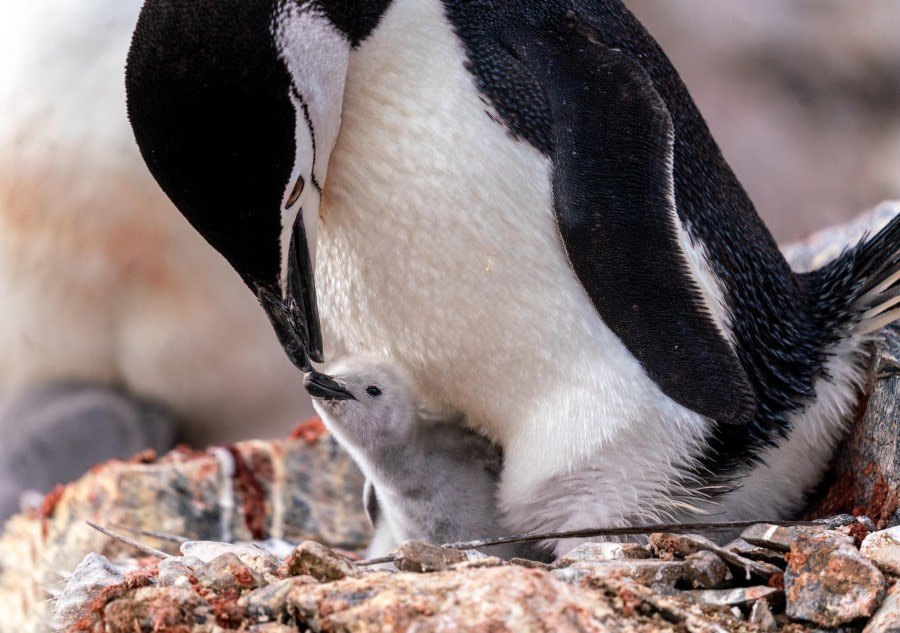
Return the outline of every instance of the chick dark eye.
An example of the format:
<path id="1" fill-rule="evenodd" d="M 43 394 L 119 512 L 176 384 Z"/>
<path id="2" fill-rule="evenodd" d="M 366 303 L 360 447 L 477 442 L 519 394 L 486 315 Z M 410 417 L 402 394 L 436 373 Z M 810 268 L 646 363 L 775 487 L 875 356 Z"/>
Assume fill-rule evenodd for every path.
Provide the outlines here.
<path id="1" fill-rule="evenodd" d="M 370 386 L 366 388 L 366 393 L 371 396 L 374 397 L 381 395 L 381 391 L 378 387 L 374 386 Z"/>

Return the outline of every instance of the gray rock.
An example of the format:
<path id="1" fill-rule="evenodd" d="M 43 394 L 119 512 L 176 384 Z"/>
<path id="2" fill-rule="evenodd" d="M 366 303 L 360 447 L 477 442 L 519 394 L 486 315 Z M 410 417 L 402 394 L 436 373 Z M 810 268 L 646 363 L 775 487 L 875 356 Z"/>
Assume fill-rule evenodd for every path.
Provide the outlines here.
<path id="1" fill-rule="evenodd" d="M 708 551 L 702 551 L 690 555 L 685 559 L 684 578 L 695 589 L 718 589 L 723 587 L 728 583 L 733 580 L 733 576 L 724 561 L 717 555 Z"/>
<path id="2" fill-rule="evenodd" d="M 766 586 L 753 586 L 731 589 L 690 591 L 684 592 L 698 603 L 709 606 L 725 607 L 747 607 L 759 601 L 770 599 L 779 593 L 778 589 Z"/>
<path id="3" fill-rule="evenodd" d="M 158 577 L 160 586 L 186 586 L 190 585 L 190 580 L 194 573 L 193 569 L 184 563 L 182 557 L 173 557 L 162 560 L 158 564 Z"/>
<path id="4" fill-rule="evenodd" d="M 772 613 L 771 609 L 767 600 L 759 600 L 752 605 L 750 612 L 749 622 L 756 625 L 762 633 L 772 633 L 777 630 L 778 626 L 775 618 Z"/>
<path id="5" fill-rule="evenodd" d="M 879 608 L 869 621 L 863 631 L 863 633 L 900 633 L 900 590 L 896 585 L 888 594 Z"/>
<path id="6" fill-rule="evenodd" d="M 508 561 L 510 564 L 533 569 L 539 569 L 549 571 L 554 568 L 551 565 L 540 561 L 536 561 L 528 559 L 515 557 Z"/>
<path id="7" fill-rule="evenodd" d="M 305 575 L 310 576 L 322 582 L 328 582 L 345 578 L 358 576 L 360 571 L 347 559 L 325 546 L 313 541 L 306 541 L 297 546 L 285 562 L 287 573 L 293 576 Z"/>
<path id="8" fill-rule="evenodd" d="M 578 584 L 590 574 L 591 570 L 586 568 L 581 567 L 577 568 L 573 567 L 567 567 L 552 570 L 551 572 L 554 577 L 568 584 Z"/>
<path id="9" fill-rule="evenodd" d="M 785 576 L 786 612 L 790 617 L 811 622 L 826 627 L 834 627 L 873 614 L 882 601 L 885 591 L 885 580 L 880 571 L 857 551 L 851 538 L 833 533 L 823 533 L 814 535 L 802 535 L 797 538 L 788 557 L 789 563 Z"/>
<path id="10" fill-rule="evenodd" d="M 565 567 L 578 562 L 596 562 L 631 559 L 645 559 L 651 557 L 648 549 L 642 545 L 630 543 L 600 542 L 588 542 L 580 545 L 560 558 L 556 563 L 555 567 Z"/>
<path id="11" fill-rule="evenodd" d="M 56 615 L 66 621 L 75 621 L 81 616 L 85 606 L 105 587 L 121 583 L 126 578 L 107 558 L 90 552 L 76 568 L 68 580 L 64 590 L 55 601 Z"/>
<path id="12" fill-rule="evenodd" d="M 19 510 L 21 493 L 29 489 L 49 492 L 54 486 L 79 477 L 95 465 L 113 458 L 126 459 L 149 448 L 162 452 L 172 447 L 176 429 L 174 417 L 162 407 L 108 386 L 72 383 L 47 385 L 27 392 L 0 408 L 0 433 L 5 438 L 0 447 L 0 522 Z"/>
<path id="13" fill-rule="evenodd" d="M 881 531 L 870 533 L 864 540 L 860 548 L 860 553 L 875 564 L 882 571 L 896 576 L 900 575 L 900 526 Z"/>

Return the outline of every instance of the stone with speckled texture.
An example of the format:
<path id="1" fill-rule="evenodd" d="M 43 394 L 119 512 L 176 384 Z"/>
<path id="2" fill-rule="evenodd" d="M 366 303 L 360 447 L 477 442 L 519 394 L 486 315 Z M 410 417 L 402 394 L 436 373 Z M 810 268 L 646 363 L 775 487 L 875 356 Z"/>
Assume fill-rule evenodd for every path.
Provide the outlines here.
<path id="1" fill-rule="evenodd" d="M 875 566 L 859 554 L 851 538 L 833 533 L 812 535 L 802 535 L 797 538 L 787 558 L 789 563 L 785 576 L 786 613 L 793 618 L 811 622 L 826 627 L 834 627 L 862 618 L 871 616 L 880 605 L 884 596 L 886 583 L 882 574 Z"/>

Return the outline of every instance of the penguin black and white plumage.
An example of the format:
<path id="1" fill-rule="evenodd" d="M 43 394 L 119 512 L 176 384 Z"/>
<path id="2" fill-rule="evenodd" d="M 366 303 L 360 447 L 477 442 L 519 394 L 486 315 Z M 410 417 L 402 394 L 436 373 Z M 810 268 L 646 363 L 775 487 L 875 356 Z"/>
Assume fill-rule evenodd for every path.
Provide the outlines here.
<path id="1" fill-rule="evenodd" d="M 429 412 L 419 407 L 417 391 L 411 378 L 395 363 L 363 356 L 345 359 L 328 369 L 328 373 L 308 372 L 303 383 L 326 426 L 352 456 L 366 477 L 364 506 L 376 532 L 366 556 L 381 556 L 404 541 L 415 540 L 441 544 L 503 534 L 496 497 L 503 457 L 499 447 L 464 426 L 462 415 Z M 491 553 L 508 557 L 520 555 L 520 548 L 510 545 L 491 549 Z"/>
<path id="2" fill-rule="evenodd" d="M 657 44 L 618 0 L 521 0 L 510 2 L 445 0 L 189 2 L 185 0 L 147 0 L 135 32 L 127 70 L 129 112 L 137 140 L 150 169 L 177 206 L 258 295 L 290 357 L 303 369 L 324 357 L 370 350 L 404 364 L 421 377 L 424 402 L 463 410 L 468 424 L 503 447 L 505 459 L 499 499 L 510 531 L 551 531 L 683 517 L 772 518 L 795 512 L 824 469 L 857 399 L 872 332 L 895 319 L 900 219 L 818 271 L 792 273 L 721 154 L 683 84 Z"/>

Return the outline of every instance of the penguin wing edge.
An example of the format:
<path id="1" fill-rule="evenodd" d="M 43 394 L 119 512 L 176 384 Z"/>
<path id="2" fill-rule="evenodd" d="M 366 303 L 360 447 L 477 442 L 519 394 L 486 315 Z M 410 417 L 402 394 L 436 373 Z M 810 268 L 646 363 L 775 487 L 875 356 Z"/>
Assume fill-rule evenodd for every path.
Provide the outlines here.
<path id="1" fill-rule="evenodd" d="M 591 31 L 589 25 L 570 12 L 566 29 L 523 33 L 507 42 L 543 90 L 552 119 L 553 196 L 558 227 L 570 264 L 604 322 L 618 336 L 664 393 L 678 403 L 720 423 L 749 423 L 756 414 L 756 400 L 746 374 L 728 340 L 703 302 L 699 283 L 689 268 L 687 256 L 679 244 L 674 181 L 673 147 L 677 140 L 668 108 L 639 62 L 620 50 L 604 45 Z"/>
<path id="2" fill-rule="evenodd" d="M 373 528 L 377 527 L 381 514 L 380 507 L 374 485 L 369 479 L 366 478 L 363 489 L 363 505 L 368 519 Z"/>

